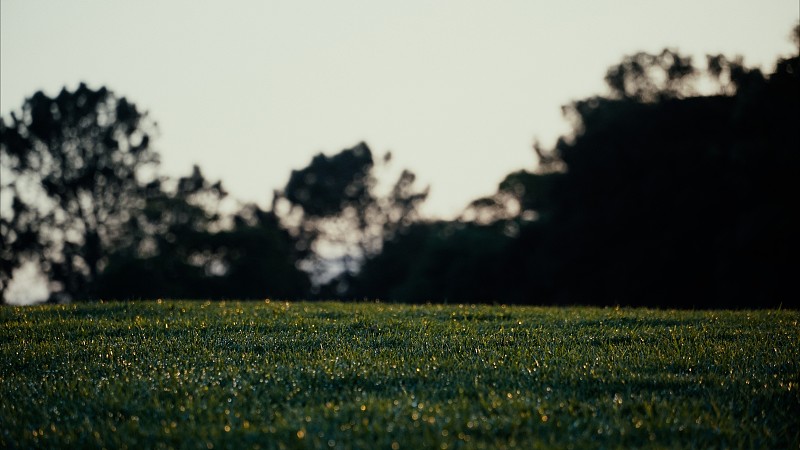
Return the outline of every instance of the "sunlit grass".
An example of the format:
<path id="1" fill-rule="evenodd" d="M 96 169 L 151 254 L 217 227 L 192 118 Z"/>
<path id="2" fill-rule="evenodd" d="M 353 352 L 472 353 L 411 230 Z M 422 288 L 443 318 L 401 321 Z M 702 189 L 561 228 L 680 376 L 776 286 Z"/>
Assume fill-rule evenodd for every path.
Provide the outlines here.
<path id="1" fill-rule="evenodd" d="M 254 303 L 166 302 L 116 303 L 0 309 L 0 448 L 28 447 L 341 448 L 467 448 L 640 447 L 644 446 L 797 448 L 800 441 L 800 325 L 797 311 L 692 312 L 636 309 L 554 308 L 483 306 L 408 306 L 373 303 L 288 303 L 271 301 Z"/>

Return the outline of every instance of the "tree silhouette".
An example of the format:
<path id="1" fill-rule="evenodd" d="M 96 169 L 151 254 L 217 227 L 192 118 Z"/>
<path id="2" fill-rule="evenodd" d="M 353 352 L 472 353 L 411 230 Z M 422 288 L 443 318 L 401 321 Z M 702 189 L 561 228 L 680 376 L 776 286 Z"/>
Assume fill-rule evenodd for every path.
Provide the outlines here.
<path id="1" fill-rule="evenodd" d="M 11 114 L 11 120 L 0 129 L 4 172 L 4 194 L 12 197 L 13 213 L 3 221 L 4 239 L 8 237 L 12 251 L 14 247 L 36 248 L 36 252 L 24 252 L 3 265 L 3 279 L 10 279 L 10 272 L 24 255 L 35 256 L 50 279 L 53 296 L 73 297 L 91 295 L 88 288 L 107 264 L 106 255 L 124 241 L 123 224 L 128 220 L 130 211 L 143 207 L 142 179 L 147 170 L 155 167 L 158 159 L 148 144 L 156 126 L 131 103 L 104 88 L 93 90 L 82 84 L 74 91 L 62 90 L 54 99 L 39 91 L 25 101 L 20 112 Z"/>
<path id="2" fill-rule="evenodd" d="M 231 218 L 220 214 L 219 206 L 226 193 L 220 182 L 212 183 L 205 179 L 197 166 L 190 175 L 174 180 L 164 179 L 150 183 L 145 207 L 126 224 L 127 234 L 132 237 L 128 244 L 110 255 L 108 266 L 97 282 L 96 294 L 103 298 L 128 299 L 178 298 L 199 299 L 247 299 L 271 297 L 285 299 L 302 298 L 309 286 L 308 277 L 294 264 L 301 256 L 296 250 L 294 241 L 272 213 L 263 211 L 255 205 L 247 205 Z"/>
<path id="3" fill-rule="evenodd" d="M 760 70 L 746 67 L 740 58 L 708 55 L 706 69 L 697 69 L 689 58 L 667 49 L 655 55 L 636 53 L 609 69 L 606 79 L 611 94 L 577 101 L 563 108 L 574 129 L 551 149 L 533 146 L 540 164 L 536 171 L 518 171 L 508 175 L 495 195 L 472 202 L 459 221 L 448 223 L 420 223 L 384 242 L 382 253 L 369 258 L 350 283 L 350 298 L 382 298 L 405 301 L 496 301 L 520 303 L 623 305 L 716 308 L 798 306 L 795 283 L 798 264 L 800 216 L 796 212 L 797 173 L 800 169 L 800 107 L 800 57 L 781 59 L 767 77 Z"/>
<path id="4" fill-rule="evenodd" d="M 610 68 L 607 73 L 605 80 L 611 91 L 614 98 L 635 100 L 641 102 L 651 102 L 673 98 L 681 98 L 695 94 L 687 80 L 692 78 L 696 73 L 690 58 L 682 56 L 672 50 L 666 49 L 656 56 L 642 52 L 623 58 L 622 62 Z"/>
<path id="5" fill-rule="evenodd" d="M 351 274 L 357 272 L 364 259 L 380 253 L 383 239 L 401 231 L 413 223 L 418 217 L 418 206 L 427 198 L 428 189 L 418 190 L 414 187 L 416 176 L 411 172 L 405 169 L 386 195 L 378 195 L 377 188 L 376 165 L 369 147 L 363 142 L 332 156 L 316 155 L 307 167 L 292 172 L 289 182 L 283 190 L 275 193 L 275 210 L 282 201 L 291 207 L 282 217 L 298 239 L 301 248 L 309 251 L 304 267 L 322 279 L 332 271 L 344 271 Z M 382 164 L 388 164 L 392 157 L 388 153 L 382 160 Z"/>
<path id="6" fill-rule="evenodd" d="M 103 87 L 95 91 L 82 84 L 74 91 L 63 90 L 55 99 L 39 92 L 24 102 L 21 112 L 12 114 L 10 123 L 0 122 L 2 162 L 2 213 L 0 219 L 3 241 L 0 280 L 4 291 L 15 269 L 27 259 L 38 263 L 50 281 L 51 301 L 107 299 L 202 298 L 301 298 L 308 291 L 309 279 L 295 264 L 305 253 L 296 249 L 296 242 L 280 224 L 276 216 L 249 204 L 233 215 L 222 215 L 219 205 L 227 195 L 220 182 L 209 182 L 196 165 L 188 176 L 175 179 L 157 176 L 158 157 L 148 144 L 156 126 L 131 103 Z"/>
<path id="7" fill-rule="evenodd" d="M 501 186 L 501 192 L 514 194 L 525 208 L 535 209 L 540 218 L 534 226 L 524 227 L 519 237 L 533 244 L 524 255 L 517 252 L 513 258 L 533 269 L 525 277 L 537 281 L 528 284 L 556 303 L 641 304 L 654 306 L 723 307 L 796 305 L 791 273 L 798 267 L 791 255 L 800 249 L 794 229 L 800 224 L 792 210 L 800 140 L 794 129 L 800 121 L 798 106 L 798 57 L 780 60 L 773 74 L 766 78 L 759 70 L 746 68 L 741 60 L 709 55 L 705 73 L 693 68 L 690 60 L 666 51 L 659 55 L 636 54 L 609 71 L 610 97 L 595 97 L 575 102 L 566 109 L 575 126 L 574 135 L 560 140 L 547 157 L 559 163 L 541 168 L 539 173 L 513 173 Z M 714 95 L 696 96 L 693 80 L 702 75 L 718 83 Z M 662 73 L 660 85 L 647 77 L 654 73 Z"/>

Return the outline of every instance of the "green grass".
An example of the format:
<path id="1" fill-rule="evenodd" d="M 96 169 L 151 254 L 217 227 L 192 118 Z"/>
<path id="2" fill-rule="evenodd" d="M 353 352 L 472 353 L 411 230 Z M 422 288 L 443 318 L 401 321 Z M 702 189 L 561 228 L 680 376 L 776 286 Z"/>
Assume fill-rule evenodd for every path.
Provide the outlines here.
<path id="1" fill-rule="evenodd" d="M 800 314 L 796 311 L 662 311 L 641 309 L 551 308 L 484 306 L 410 306 L 370 303 L 290 303 L 274 302 L 170 302 L 85 304 L 65 306 L 0 308 L 0 448 L 94 447 L 121 448 L 179 447 L 188 448 L 376 448 L 380 449 L 475 448 L 695 447 L 797 448 L 800 443 Z"/>

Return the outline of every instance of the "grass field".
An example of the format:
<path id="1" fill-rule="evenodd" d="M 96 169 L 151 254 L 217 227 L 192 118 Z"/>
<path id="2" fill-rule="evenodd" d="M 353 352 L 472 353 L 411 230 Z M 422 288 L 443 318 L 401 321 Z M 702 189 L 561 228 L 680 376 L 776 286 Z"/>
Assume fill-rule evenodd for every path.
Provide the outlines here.
<path id="1" fill-rule="evenodd" d="M 800 445 L 800 312 L 794 311 L 661 311 L 640 309 L 550 308 L 487 306 L 414 306 L 371 304 L 259 302 L 160 302 L 85 304 L 65 306 L 0 308 L 0 448 L 96 447 L 117 448 L 181 447 L 186 448 L 374 448 L 378 449 L 473 448 L 697 447 L 796 448 Z"/>

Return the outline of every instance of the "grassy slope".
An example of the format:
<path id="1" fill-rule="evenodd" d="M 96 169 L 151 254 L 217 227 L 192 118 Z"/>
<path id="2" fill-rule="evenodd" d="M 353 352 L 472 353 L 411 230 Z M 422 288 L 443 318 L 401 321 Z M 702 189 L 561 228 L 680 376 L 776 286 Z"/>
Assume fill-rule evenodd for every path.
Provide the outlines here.
<path id="1" fill-rule="evenodd" d="M 381 304 L 156 302 L 127 304 L 117 303 L 56 307 L 0 308 L 0 447 L 124 446 L 249 447 L 473 448 L 599 446 L 798 447 L 800 435 L 796 417 L 800 416 L 800 315 L 797 311 L 697 312 L 581 308 L 567 309 L 473 306 L 406 306 Z"/>

